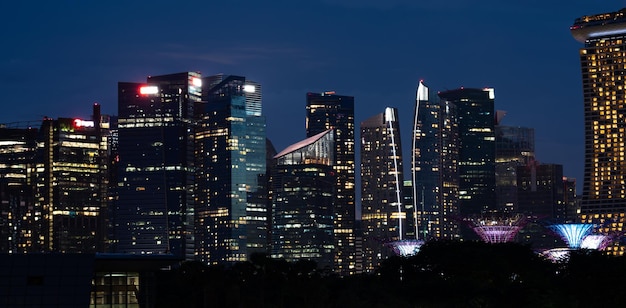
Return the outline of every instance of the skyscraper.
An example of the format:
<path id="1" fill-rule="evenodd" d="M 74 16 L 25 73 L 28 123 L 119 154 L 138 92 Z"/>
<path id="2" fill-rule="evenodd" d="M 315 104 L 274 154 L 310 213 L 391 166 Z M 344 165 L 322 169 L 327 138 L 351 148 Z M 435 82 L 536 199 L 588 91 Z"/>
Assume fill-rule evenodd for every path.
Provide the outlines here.
<path id="1" fill-rule="evenodd" d="M 335 247 L 335 271 L 341 275 L 354 274 L 356 269 L 354 225 L 355 221 L 355 144 L 354 121 L 354 97 L 338 95 L 333 92 L 307 93 L 306 116 L 306 137 L 311 137 L 333 128 L 335 144 L 334 169 L 337 181 L 334 219 Z"/>
<path id="2" fill-rule="evenodd" d="M 626 78 L 623 74 L 626 60 L 626 9 L 614 12 L 578 17 L 570 28 L 574 38 L 585 46 L 580 49 L 584 110 L 585 148 L 585 162 L 581 210 L 581 218 L 583 222 L 603 222 L 610 220 L 615 222 L 606 225 L 602 231 L 624 232 L 623 225 L 626 220 L 626 158 L 624 154 L 626 150 L 625 141 L 626 137 L 624 125 L 626 98 Z M 617 254 L 623 254 L 625 246 L 607 248 Z"/>
<path id="3" fill-rule="evenodd" d="M 369 118 L 360 124 L 361 140 L 361 197 L 362 215 L 361 220 L 363 239 L 363 271 L 372 272 L 376 270 L 382 261 L 391 255 L 391 251 L 384 245 L 390 242 L 404 239 L 406 234 L 406 212 L 403 201 L 403 168 L 400 129 L 397 109 L 386 107 L 384 112 Z"/>
<path id="4" fill-rule="evenodd" d="M 416 231 L 420 239 L 442 238 L 451 239 L 459 238 L 459 228 L 456 220 L 459 214 L 458 202 L 459 194 L 459 175 L 457 165 L 459 161 L 458 134 L 458 121 L 455 104 L 447 101 L 431 101 L 428 88 L 420 81 L 417 90 L 414 114 L 412 154 L 412 178 L 413 202 L 417 216 Z"/>
<path id="5" fill-rule="evenodd" d="M 196 113 L 198 124 L 196 131 L 196 168 L 197 184 L 196 227 L 196 253 L 201 261 L 211 264 L 231 264 L 235 262 L 248 260 L 252 253 L 268 253 L 267 243 L 268 223 L 267 201 L 266 148 L 265 118 L 261 115 L 261 87 L 259 83 L 248 81 L 242 76 L 215 75 L 204 79 L 203 101 L 198 106 Z"/>
<path id="6" fill-rule="evenodd" d="M 462 88 L 441 92 L 437 95 L 444 101 L 456 105 L 458 118 L 459 154 L 458 168 L 460 180 L 459 185 L 459 208 L 461 216 L 479 215 L 496 211 L 495 194 L 495 138 L 494 89 L 490 88 L 481 89 L 469 88 Z"/>
<path id="7" fill-rule="evenodd" d="M 290 146 L 275 156 L 276 164 L 272 177 L 273 192 L 271 254 L 273 258 L 282 258 L 288 261 L 293 262 L 303 259 L 316 261 L 319 268 L 333 269 L 335 252 L 334 247 L 333 217 L 334 213 L 334 199 L 336 191 L 336 181 L 332 167 L 334 156 L 334 135 L 332 130 L 327 130 Z"/>
<path id="8" fill-rule="evenodd" d="M 194 132 L 194 105 L 201 100 L 202 81 L 199 73 L 191 72 L 148 77 L 146 83 L 118 82 L 118 125 L 119 151 L 117 197 L 114 214 L 114 223 L 117 252 L 140 254 L 172 254 L 180 258 L 193 259 L 193 252 Z"/>
<path id="9" fill-rule="evenodd" d="M 269 225 L 269 209 L 268 205 L 269 191 L 269 178 L 267 160 L 267 152 L 272 150 L 273 146 L 268 149 L 266 129 L 266 119 L 262 112 L 262 86 L 260 83 L 246 79 L 244 83 L 243 90 L 246 102 L 246 131 L 245 136 L 247 181 L 246 179 L 247 204 L 246 215 L 248 234 L 247 251 L 248 255 L 255 253 L 269 253 L 268 239 Z"/>
<path id="10" fill-rule="evenodd" d="M 108 121 L 103 121 L 99 104 L 94 104 L 92 120 L 65 118 L 54 119 L 46 118 L 42 123 L 38 140 L 35 200 L 35 208 L 41 211 L 43 220 L 40 238 L 44 251 L 84 253 L 91 253 L 104 251 L 103 243 L 106 232 L 104 217 L 107 205 L 108 173 Z"/>

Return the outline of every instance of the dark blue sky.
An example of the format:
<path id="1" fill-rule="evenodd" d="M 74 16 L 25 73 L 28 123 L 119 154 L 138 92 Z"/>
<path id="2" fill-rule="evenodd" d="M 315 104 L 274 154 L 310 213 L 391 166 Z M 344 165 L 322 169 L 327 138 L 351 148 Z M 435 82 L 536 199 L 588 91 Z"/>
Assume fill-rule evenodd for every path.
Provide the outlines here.
<path id="1" fill-rule="evenodd" d="M 618 10 L 626 6 L 626 1 L 524 1 L 518 4 L 511 1 L 422 0 L 310 0 L 304 4 L 294 1 L 156 1 L 123 3 L 104 1 L 6 1 L 0 4 L 0 26 L 3 31 L 0 52 L 0 82 L 3 110 L 0 114 L 0 123 L 39 120 L 44 117 L 89 117 L 92 102 L 100 102 L 104 113 L 117 114 L 117 81 L 144 81 L 146 76 L 198 70 L 205 76 L 219 73 L 241 75 L 262 83 L 269 137 L 279 150 L 304 138 L 305 93 L 333 90 L 338 94 L 355 96 L 357 130 L 359 122 L 391 106 L 400 110 L 405 153 L 408 149 L 416 85 L 421 78 L 434 91 L 467 87 L 494 87 L 496 95 L 496 109 L 508 111 L 503 124 L 535 128 L 537 157 L 540 162 L 564 164 L 565 175 L 577 178 L 579 189 L 582 183 L 583 161 L 583 106 L 578 50 L 582 46 L 570 36 L 569 27 L 576 17 Z"/>

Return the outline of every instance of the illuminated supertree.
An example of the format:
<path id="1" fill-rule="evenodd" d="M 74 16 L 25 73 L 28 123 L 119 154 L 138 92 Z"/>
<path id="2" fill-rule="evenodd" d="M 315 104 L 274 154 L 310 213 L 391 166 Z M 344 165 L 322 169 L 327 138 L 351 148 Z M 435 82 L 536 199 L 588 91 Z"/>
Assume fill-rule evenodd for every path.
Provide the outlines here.
<path id="1" fill-rule="evenodd" d="M 570 248 L 551 248 L 553 249 L 548 249 L 540 253 L 542 255 L 548 259 L 554 262 L 559 262 L 568 260 L 571 250 Z"/>
<path id="2" fill-rule="evenodd" d="M 581 247 L 581 244 L 584 238 L 592 232 L 593 224 L 554 224 L 549 227 L 556 232 L 567 244 L 570 249 L 577 249 Z"/>
<path id="3" fill-rule="evenodd" d="M 568 247 L 556 248 L 546 250 L 540 253 L 554 262 L 567 261 L 572 250 L 580 249 L 603 250 L 612 243 L 614 236 L 602 234 L 591 234 L 594 226 L 593 224 L 575 224 L 556 224 L 548 226 L 567 243 Z"/>
<path id="4" fill-rule="evenodd" d="M 525 219 L 521 216 L 515 216 L 506 218 L 502 217 L 498 218 L 471 218 L 467 219 L 471 227 L 479 236 L 484 242 L 491 243 L 504 243 L 512 241 L 516 235 L 523 226 Z"/>
<path id="5" fill-rule="evenodd" d="M 405 257 L 414 255 L 418 253 L 420 248 L 424 244 L 424 240 L 418 240 L 409 239 L 405 240 L 402 240 L 390 242 L 387 244 L 391 247 L 395 254 L 401 256 Z"/>
<path id="6" fill-rule="evenodd" d="M 591 234 L 584 237 L 579 247 L 583 249 L 602 250 L 607 247 L 612 244 L 613 238 L 612 236 L 601 234 Z"/>

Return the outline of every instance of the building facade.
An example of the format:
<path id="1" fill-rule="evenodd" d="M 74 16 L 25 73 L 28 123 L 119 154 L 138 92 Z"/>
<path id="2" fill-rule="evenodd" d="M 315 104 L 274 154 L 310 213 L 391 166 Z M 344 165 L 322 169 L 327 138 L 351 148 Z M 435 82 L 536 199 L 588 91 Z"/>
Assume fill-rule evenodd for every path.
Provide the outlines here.
<path id="1" fill-rule="evenodd" d="M 325 92 L 323 93 L 307 93 L 306 112 L 306 137 L 312 137 L 329 129 L 333 129 L 335 146 L 333 166 L 337 181 L 334 219 L 335 245 L 335 271 L 341 275 L 347 275 L 356 273 L 356 257 L 354 225 L 355 221 L 355 200 L 356 196 L 355 187 L 355 148 L 354 115 L 354 97 L 338 95 L 333 92 Z"/>
<path id="2" fill-rule="evenodd" d="M 360 123 L 361 157 L 361 206 L 362 210 L 361 223 L 363 242 L 362 248 L 363 252 L 363 271 L 372 273 L 377 269 L 382 261 L 391 255 L 391 251 L 384 245 L 394 241 L 402 240 L 406 237 L 407 221 L 407 213 L 403 200 L 403 166 L 399 119 L 397 109 L 386 107 L 384 112 L 371 117 Z"/>
<path id="3" fill-rule="evenodd" d="M 563 166 L 556 164 L 543 164 L 533 161 L 524 166 L 517 167 L 518 212 L 534 218 L 545 220 L 561 222 L 565 220 L 567 215 L 566 209 L 565 196 L 563 177 Z"/>

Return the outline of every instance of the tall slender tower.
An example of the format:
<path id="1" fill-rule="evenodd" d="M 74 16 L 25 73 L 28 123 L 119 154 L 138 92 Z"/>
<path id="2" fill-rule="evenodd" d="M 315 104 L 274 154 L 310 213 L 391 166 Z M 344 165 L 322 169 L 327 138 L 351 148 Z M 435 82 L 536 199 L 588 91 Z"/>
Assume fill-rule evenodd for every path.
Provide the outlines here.
<path id="1" fill-rule="evenodd" d="M 440 238 L 453 239 L 459 238 L 459 231 L 456 219 L 459 214 L 458 204 L 459 176 L 457 165 L 459 160 L 458 137 L 458 121 L 455 104 L 445 101 L 429 101 L 429 89 L 420 81 L 417 91 L 413 128 L 412 160 L 413 204 L 417 214 L 415 226 L 417 237 L 424 239 Z"/>
<path id="2" fill-rule="evenodd" d="M 382 261 L 391 255 L 391 250 L 384 245 L 388 243 L 404 239 L 406 232 L 406 210 L 404 206 L 402 194 L 403 184 L 403 168 L 400 129 L 397 109 L 388 107 L 383 112 L 361 122 L 361 184 L 362 194 L 361 198 L 362 210 L 363 254 L 363 271 L 372 272 L 376 270 Z"/>
<path id="3" fill-rule="evenodd" d="M 193 259 L 193 244 L 194 138 L 194 106 L 201 98 L 202 81 L 198 72 L 184 72 L 175 74 L 148 77 L 146 83 L 133 83 L 119 82 L 118 87 L 118 125 L 119 151 L 117 199 L 114 214 L 114 222 L 117 252 L 140 254 L 172 254 L 180 258 Z"/>
<path id="4" fill-rule="evenodd" d="M 262 85 L 258 82 L 246 79 L 243 88 L 246 104 L 246 131 L 245 135 L 246 157 L 246 182 L 247 204 L 246 208 L 247 247 L 247 252 L 248 256 L 254 253 L 269 253 L 268 239 L 269 225 L 269 209 L 268 205 L 269 191 L 269 176 L 267 168 L 267 159 L 268 151 L 266 133 L 266 119 L 262 112 Z"/>
<path id="5" fill-rule="evenodd" d="M 261 89 L 260 84 L 248 81 L 243 76 L 232 76 L 216 75 L 204 79 L 203 101 L 198 106 L 196 113 L 198 124 L 196 131 L 196 174 L 197 178 L 196 231 L 196 253 L 199 259 L 209 264 L 228 264 L 248 260 L 252 253 L 266 253 L 268 224 L 267 201 L 265 119 L 261 113 Z"/>
<path id="6" fill-rule="evenodd" d="M 334 130 L 335 150 L 334 168 L 337 179 L 334 222 L 335 243 L 335 271 L 341 275 L 347 275 L 356 273 L 355 242 L 354 226 L 355 222 L 355 144 L 354 121 L 354 97 L 337 95 L 333 92 L 323 93 L 307 93 L 306 118 L 306 134 L 308 138 L 330 129 Z"/>
<path id="7" fill-rule="evenodd" d="M 444 101 L 456 104 L 458 118 L 459 154 L 459 208 L 461 216 L 479 215 L 496 211 L 495 194 L 495 138 L 494 89 L 490 88 L 481 89 L 467 88 L 439 92 L 438 96 Z"/>
<path id="8" fill-rule="evenodd" d="M 593 222 L 594 216 L 602 222 L 606 220 L 618 220 L 614 223 L 606 224 L 603 231 L 623 232 L 623 226 L 626 221 L 626 157 L 624 156 L 626 139 L 624 123 L 626 115 L 626 93 L 626 78 L 624 74 L 626 59 L 626 8 L 616 12 L 604 13 L 577 18 L 570 28 L 573 37 L 585 46 L 580 49 L 584 108 L 585 148 L 585 162 L 581 210 L 581 219 L 585 222 Z M 607 248 L 620 256 L 624 253 L 624 246 Z"/>

